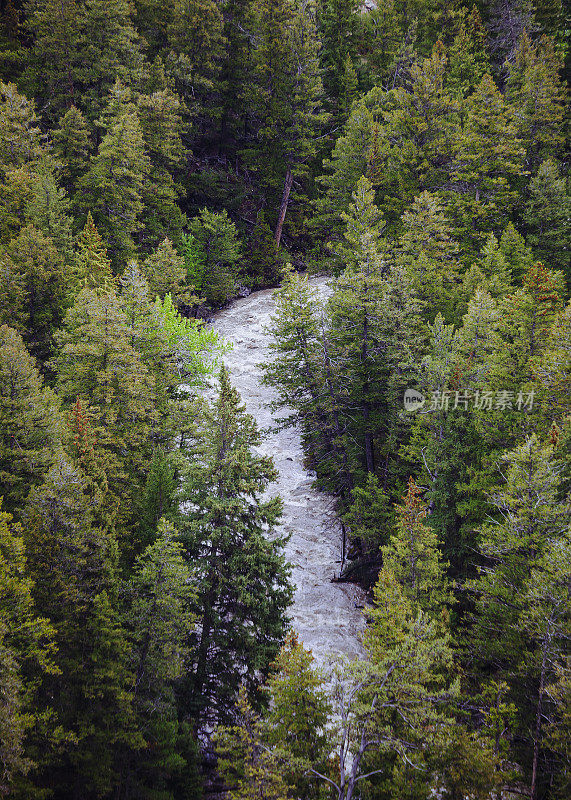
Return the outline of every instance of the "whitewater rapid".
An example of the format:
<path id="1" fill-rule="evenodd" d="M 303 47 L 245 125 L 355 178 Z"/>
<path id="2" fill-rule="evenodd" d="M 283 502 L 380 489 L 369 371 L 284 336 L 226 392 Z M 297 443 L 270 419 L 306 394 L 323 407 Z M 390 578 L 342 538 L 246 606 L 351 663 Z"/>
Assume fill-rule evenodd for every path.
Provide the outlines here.
<path id="1" fill-rule="evenodd" d="M 305 646 L 311 649 L 318 665 L 325 665 L 332 655 L 344 654 L 353 657 L 362 653 L 360 637 L 363 627 L 362 603 L 364 594 L 353 584 L 332 583 L 330 579 L 339 574 L 341 558 L 341 529 L 335 516 L 333 499 L 311 487 L 314 475 L 305 470 L 299 430 L 290 428 L 267 434 L 258 450 L 261 454 L 271 455 L 279 472 L 279 478 L 270 488 L 270 493 L 280 495 L 285 503 L 281 529 L 291 535 L 286 548 L 286 557 L 292 567 L 291 579 L 295 587 L 294 603 L 289 612 L 292 626 Z M 270 429 L 275 421 L 267 404 L 275 397 L 273 388 L 262 384 L 259 364 L 273 357 L 269 345 L 271 337 L 266 330 L 275 308 L 271 290 L 257 292 L 233 301 L 231 305 L 216 314 L 212 327 L 234 347 L 223 358 L 230 372 L 232 382 L 240 394 L 248 412 L 254 417 L 260 429 Z M 310 282 L 323 298 L 328 292 L 325 279 L 317 278 Z"/>

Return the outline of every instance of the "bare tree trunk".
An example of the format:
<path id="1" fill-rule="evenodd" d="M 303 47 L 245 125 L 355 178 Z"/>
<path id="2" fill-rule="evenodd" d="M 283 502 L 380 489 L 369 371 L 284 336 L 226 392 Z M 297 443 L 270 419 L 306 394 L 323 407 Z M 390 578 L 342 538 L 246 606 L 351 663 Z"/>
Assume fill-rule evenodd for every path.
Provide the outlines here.
<path id="1" fill-rule="evenodd" d="M 283 192 L 275 232 L 275 237 L 276 247 L 279 248 L 281 239 L 283 226 L 288 206 L 293 180 L 293 175 L 290 167 L 288 167 L 286 173 Z"/>

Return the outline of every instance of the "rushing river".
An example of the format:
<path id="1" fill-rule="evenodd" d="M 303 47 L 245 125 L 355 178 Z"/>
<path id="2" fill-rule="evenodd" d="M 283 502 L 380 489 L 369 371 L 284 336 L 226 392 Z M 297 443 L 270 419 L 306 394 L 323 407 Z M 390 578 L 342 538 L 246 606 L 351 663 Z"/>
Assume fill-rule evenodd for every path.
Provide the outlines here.
<path id="1" fill-rule="evenodd" d="M 284 502 L 283 529 L 292 535 L 286 547 L 286 556 L 292 567 L 292 578 L 296 591 L 290 614 L 293 626 L 306 646 L 311 649 L 318 664 L 324 664 L 330 654 L 343 653 L 353 657 L 361 652 L 359 633 L 363 626 L 362 612 L 358 608 L 362 603 L 362 592 L 352 584 L 331 583 L 333 576 L 339 573 L 341 554 L 341 530 L 334 514 L 332 498 L 312 488 L 312 475 L 305 470 L 299 430 L 290 428 L 266 436 L 259 449 L 260 453 L 271 455 L 279 472 L 278 481 L 270 487 L 271 492 L 280 495 Z M 268 404 L 274 397 L 273 389 L 262 384 L 259 364 L 272 356 L 269 347 L 270 336 L 265 332 L 274 309 L 272 291 L 268 289 L 234 301 L 230 307 L 217 313 L 213 326 L 222 337 L 233 344 L 233 349 L 224 356 L 233 384 L 240 393 L 249 413 L 253 415 L 261 429 L 271 429 L 273 419 Z M 314 279 L 312 283 L 323 296 L 327 291 L 324 279 Z"/>

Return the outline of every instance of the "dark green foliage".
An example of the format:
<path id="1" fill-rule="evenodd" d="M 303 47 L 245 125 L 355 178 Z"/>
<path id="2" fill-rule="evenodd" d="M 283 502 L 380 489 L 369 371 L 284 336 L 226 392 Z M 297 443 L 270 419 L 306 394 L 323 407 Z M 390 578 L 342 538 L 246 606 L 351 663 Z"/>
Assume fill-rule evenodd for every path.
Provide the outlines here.
<path id="1" fill-rule="evenodd" d="M 196 566 L 198 628 L 194 637 L 193 664 L 185 684 L 188 700 L 199 727 L 226 719 L 241 682 L 252 690 L 258 685 L 280 647 L 286 624 L 285 610 L 292 596 L 282 551 L 284 540 L 278 537 L 267 538 L 281 515 L 281 500 L 277 497 L 262 501 L 261 494 L 276 474 L 271 458 L 252 453 L 260 439 L 254 420 L 244 412 L 237 392 L 230 385 L 227 371 L 223 368 L 220 374 L 220 390 L 213 407 L 207 411 L 194 458 L 188 460 L 181 499 L 186 503 L 179 524 L 182 539 L 189 557 Z"/>
<path id="2" fill-rule="evenodd" d="M 229 219 L 226 211 L 215 213 L 205 208 L 190 223 L 190 232 L 194 241 L 186 240 L 187 256 L 187 273 L 189 282 L 193 283 L 195 275 L 202 278 L 196 289 L 214 308 L 224 305 L 234 293 L 237 287 L 238 265 L 241 254 L 241 248 L 235 224 Z"/>

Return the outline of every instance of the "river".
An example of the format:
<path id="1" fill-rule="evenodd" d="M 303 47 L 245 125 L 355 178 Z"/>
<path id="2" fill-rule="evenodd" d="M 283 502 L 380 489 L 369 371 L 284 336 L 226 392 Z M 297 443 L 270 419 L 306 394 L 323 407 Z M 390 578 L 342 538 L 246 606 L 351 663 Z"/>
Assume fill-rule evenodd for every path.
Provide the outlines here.
<path id="1" fill-rule="evenodd" d="M 279 472 L 279 478 L 269 491 L 281 496 L 284 502 L 282 529 L 292 535 L 286 547 L 286 557 L 292 566 L 292 581 L 295 587 L 295 597 L 290 612 L 293 627 L 306 647 L 310 648 L 318 665 L 325 665 L 330 656 L 342 653 L 352 657 L 361 654 L 360 633 L 363 628 L 363 616 L 358 607 L 363 604 L 363 592 L 353 584 L 331 583 L 333 576 L 339 573 L 341 554 L 341 529 L 335 516 L 333 498 L 314 489 L 312 483 L 314 475 L 305 470 L 299 430 L 291 428 L 266 435 L 259 449 L 260 453 L 271 455 Z M 270 337 L 265 329 L 275 308 L 271 289 L 232 301 L 231 305 L 216 314 L 213 326 L 224 339 L 232 343 L 233 349 L 223 356 L 233 383 L 240 393 L 248 411 L 256 420 L 261 429 L 271 429 L 273 420 L 268 404 L 274 398 L 274 389 L 262 384 L 259 364 L 272 356 L 269 347 Z M 328 292 L 325 279 L 316 277 L 311 283 L 323 298 Z"/>

